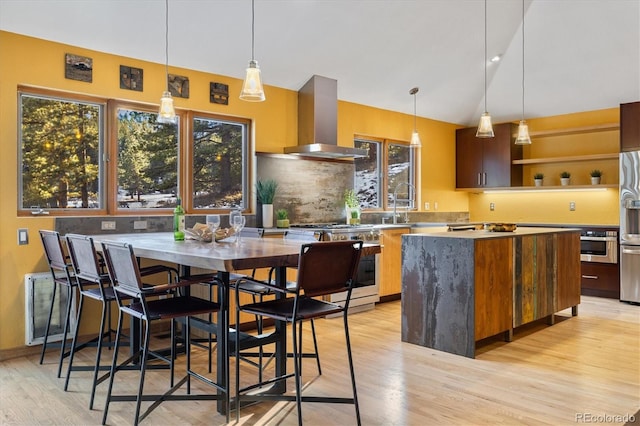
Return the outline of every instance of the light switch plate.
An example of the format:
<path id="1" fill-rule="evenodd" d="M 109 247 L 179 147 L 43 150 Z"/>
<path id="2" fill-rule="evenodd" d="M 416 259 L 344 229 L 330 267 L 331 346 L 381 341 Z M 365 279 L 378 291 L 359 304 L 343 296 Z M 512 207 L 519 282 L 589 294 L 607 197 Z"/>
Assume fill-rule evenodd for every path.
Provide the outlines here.
<path id="1" fill-rule="evenodd" d="M 116 222 L 114 221 L 102 221 L 101 224 L 101 230 L 115 230 L 116 228 Z"/>
<path id="2" fill-rule="evenodd" d="M 28 243 L 28 230 L 23 228 L 19 228 L 17 233 L 18 237 L 18 245 L 27 245 Z"/>
<path id="3" fill-rule="evenodd" d="M 495 203 L 491 202 L 490 205 L 490 211 L 494 211 L 495 209 Z"/>
<path id="4" fill-rule="evenodd" d="M 571 211 L 575 211 L 576 207 L 576 203 L 574 201 L 570 201 L 569 206 L 569 210 Z"/>

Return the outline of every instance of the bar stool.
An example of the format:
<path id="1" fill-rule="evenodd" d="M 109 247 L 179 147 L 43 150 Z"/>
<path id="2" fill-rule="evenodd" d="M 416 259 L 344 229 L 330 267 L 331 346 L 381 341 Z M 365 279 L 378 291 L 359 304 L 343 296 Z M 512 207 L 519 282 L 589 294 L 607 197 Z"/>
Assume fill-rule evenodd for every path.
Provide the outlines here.
<path id="1" fill-rule="evenodd" d="M 61 372 L 64 358 L 68 356 L 70 352 L 66 351 L 70 317 L 73 300 L 73 295 L 77 288 L 77 283 L 73 275 L 73 268 L 71 263 L 69 262 L 63 246 L 63 240 L 58 232 L 47 230 L 39 230 L 39 232 L 53 281 L 53 289 L 51 301 L 41 354 L 39 363 L 43 364 L 45 353 L 49 345 L 48 339 L 58 286 L 65 287 L 67 295 L 67 302 L 65 308 L 63 335 L 62 341 L 60 343 L 60 353 L 57 373 L 57 377 L 61 377 Z"/>
<path id="2" fill-rule="evenodd" d="M 116 334 L 111 325 L 111 304 L 117 300 L 108 274 L 103 271 L 102 262 L 97 252 L 92 238 L 84 235 L 72 234 L 66 234 L 66 241 L 80 296 L 77 315 L 77 325 L 71 348 L 64 388 L 67 392 L 72 371 L 93 370 L 93 377 L 89 408 L 93 410 L 96 386 L 108 377 L 108 373 L 98 379 L 98 374 L 101 369 L 100 362 L 104 340 L 107 339 L 107 346 L 112 347 L 111 337 Z M 82 320 L 85 297 L 101 302 L 101 319 L 99 333 L 96 337 L 80 345 L 78 343 L 78 332 Z M 77 351 L 93 343 L 97 346 L 96 358 L 94 366 L 73 366 L 74 356 Z M 168 274 L 168 281 L 176 281 L 178 276 L 177 269 L 163 265 L 155 265 L 145 268 L 141 268 L 141 276 L 148 276 L 161 273 Z"/>

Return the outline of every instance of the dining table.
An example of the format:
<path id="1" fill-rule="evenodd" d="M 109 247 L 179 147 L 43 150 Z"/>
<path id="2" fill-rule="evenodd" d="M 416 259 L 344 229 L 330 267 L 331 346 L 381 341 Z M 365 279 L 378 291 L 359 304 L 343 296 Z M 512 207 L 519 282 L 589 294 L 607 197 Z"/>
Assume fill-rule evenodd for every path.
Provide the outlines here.
<path id="1" fill-rule="evenodd" d="M 228 383 L 229 359 L 228 355 L 229 335 L 229 298 L 230 274 L 239 271 L 263 268 L 275 268 L 275 283 L 284 287 L 286 283 L 286 269 L 297 267 L 301 246 L 306 242 L 279 238 L 241 238 L 239 242 L 232 238 L 214 242 L 209 242 L 191 239 L 176 242 L 172 232 L 150 232 L 146 233 L 128 233 L 91 235 L 97 248 L 104 241 L 127 243 L 131 245 L 137 257 L 177 264 L 180 270 L 180 275 L 190 276 L 190 268 L 198 268 L 215 272 L 222 285 L 218 287 L 218 298 L 221 308 L 217 314 L 217 331 L 218 349 L 216 353 L 217 365 L 224 368 L 217 368 L 217 383 Z M 286 323 L 275 321 L 275 373 L 279 376 L 286 374 L 287 359 L 286 340 Z M 362 256 L 380 253 L 380 246 L 376 244 L 364 244 Z M 218 399 L 217 411 L 225 415 L 227 404 L 223 399 Z M 286 391 L 285 383 L 281 382 L 273 391 L 282 393 Z"/>

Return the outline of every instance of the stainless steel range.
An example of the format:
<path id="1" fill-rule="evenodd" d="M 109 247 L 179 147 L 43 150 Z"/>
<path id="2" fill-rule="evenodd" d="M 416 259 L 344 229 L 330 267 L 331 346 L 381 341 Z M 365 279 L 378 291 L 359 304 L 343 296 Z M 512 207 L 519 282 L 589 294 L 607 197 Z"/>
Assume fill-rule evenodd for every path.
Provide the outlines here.
<path id="1" fill-rule="evenodd" d="M 375 308 L 375 303 L 379 301 L 379 278 L 378 269 L 379 255 L 361 257 L 356 280 L 356 285 L 352 293 L 349 312 L 354 313 Z M 292 225 L 291 229 L 311 229 L 321 232 L 320 240 L 327 241 L 352 240 L 360 240 L 366 243 L 379 243 L 380 237 L 379 229 L 375 229 L 373 225 L 353 225 L 333 224 L 306 224 Z M 339 293 L 331 296 L 327 299 L 332 302 L 339 303 L 344 302 L 347 293 Z"/>

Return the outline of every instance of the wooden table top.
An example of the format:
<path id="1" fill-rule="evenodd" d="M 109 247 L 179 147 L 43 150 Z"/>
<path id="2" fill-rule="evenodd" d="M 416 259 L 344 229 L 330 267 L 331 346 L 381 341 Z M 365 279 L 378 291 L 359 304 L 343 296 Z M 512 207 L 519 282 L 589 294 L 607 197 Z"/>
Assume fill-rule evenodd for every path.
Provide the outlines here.
<path id="1" fill-rule="evenodd" d="M 105 234 L 92 236 L 97 244 L 102 241 L 129 243 L 133 246 L 136 256 L 200 268 L 227 272 L 257 268 L 263 268 L 283 266 L 288 267 L 297 267 L 300 248 L 303 242 L 299 241 L 274 238 L 243 238 L 240 244 L 225 241 L 213 243 L 194 240 L 175 241 L 171 232 L 145 233 Z M 380 246 L 376 244 L 364 244 L 363 255 L 370 255 L 380 253 Z"/>

